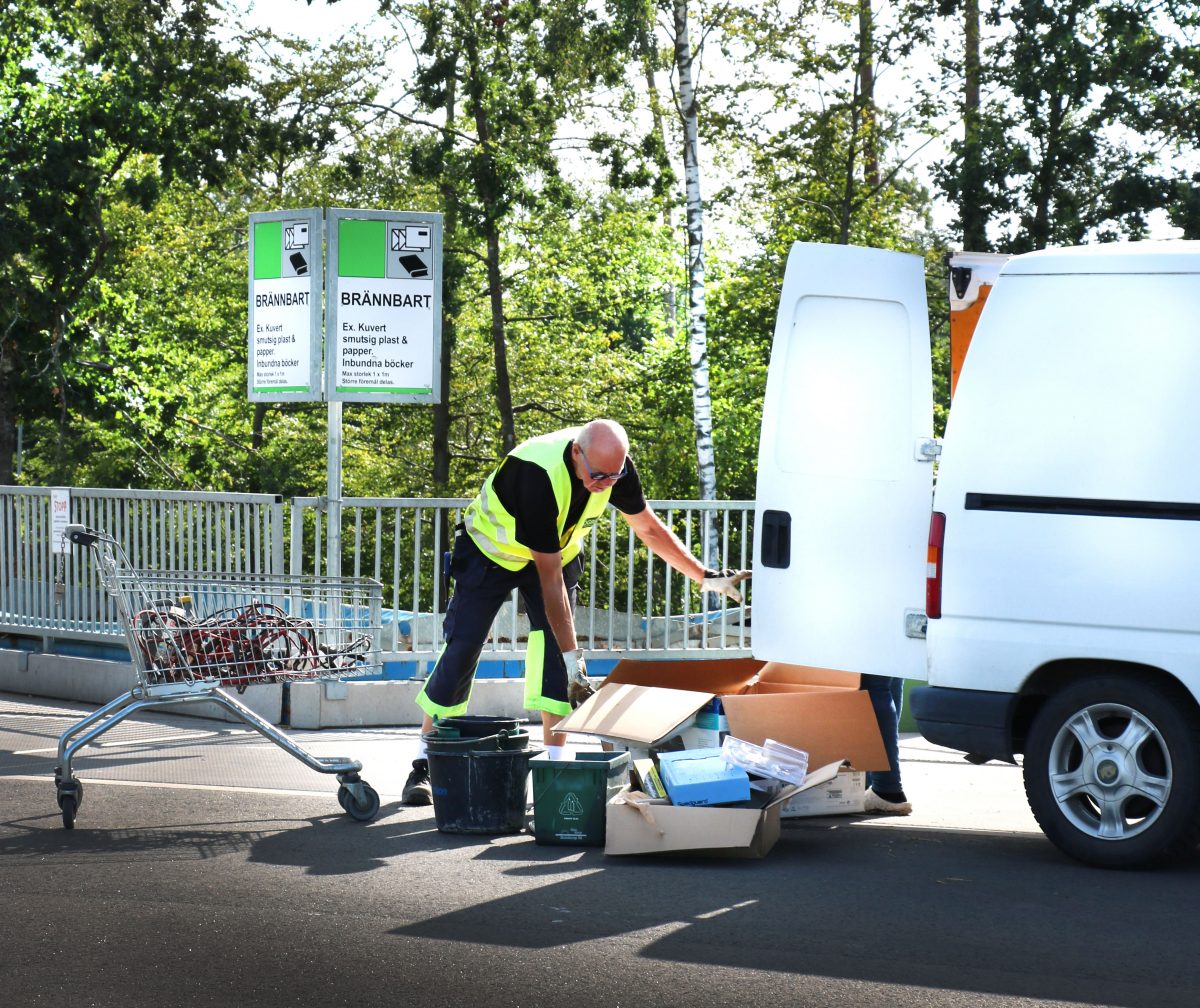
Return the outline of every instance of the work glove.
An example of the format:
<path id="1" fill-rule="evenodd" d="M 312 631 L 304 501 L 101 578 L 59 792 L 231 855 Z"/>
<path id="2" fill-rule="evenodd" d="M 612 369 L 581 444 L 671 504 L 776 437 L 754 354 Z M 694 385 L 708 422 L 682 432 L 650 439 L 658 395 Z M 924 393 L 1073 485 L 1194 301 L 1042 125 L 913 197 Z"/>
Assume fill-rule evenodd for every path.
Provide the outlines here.
<path id="1" fill-rule="evenodd" d="M 747 570 L 724 569 L 719 571 L 711 570 L 706 570 L 701 585 L 701 591 L 718 593 L 727 596 L 735 603 L 741 604 L 743 595 L 737 589 L 737 585 L 750 578 L 751 572 Z"/>
<path id="2" fill-rule="evenodd" d="M 567 651 L 563 656 L 566 667 L 568 700 L 573 710 L 579 706 L 596 692 L 587 678 L 586 664 L 581 650 Z"/>

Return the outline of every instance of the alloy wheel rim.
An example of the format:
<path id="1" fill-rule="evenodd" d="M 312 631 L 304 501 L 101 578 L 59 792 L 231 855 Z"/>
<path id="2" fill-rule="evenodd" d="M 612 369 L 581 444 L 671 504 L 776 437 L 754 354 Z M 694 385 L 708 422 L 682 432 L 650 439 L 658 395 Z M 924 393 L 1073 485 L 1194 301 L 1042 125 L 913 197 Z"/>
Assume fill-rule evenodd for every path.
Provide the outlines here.
<path id="1" fill-rule="evenodd" d="M 1094 838 L 1107 841 L 1127 840 L 1147 830 L 1161 817 L 1170 795 L 1173 778 L 1171 756 L 1162 734 L 1153 722 L 1131 707 L 1113 702 L 1089 705 L 1073 714 L 1058 730 L 1051 746 L 1048 764 L 1049 789 L 1063 814 L 1074 827 Z"/>

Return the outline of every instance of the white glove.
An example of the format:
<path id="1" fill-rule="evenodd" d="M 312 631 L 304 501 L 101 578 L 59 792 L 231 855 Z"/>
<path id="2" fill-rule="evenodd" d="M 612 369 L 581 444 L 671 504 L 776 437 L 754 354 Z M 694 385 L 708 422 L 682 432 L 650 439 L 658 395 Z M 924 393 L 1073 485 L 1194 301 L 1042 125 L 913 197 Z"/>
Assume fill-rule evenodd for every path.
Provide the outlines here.
<path id="1" fill-rule="evenodd" d="M 737 585 L 750 578 L 751 574 L 750 570 L 743 570 L 726 569 L 720 571 L 706 570 L 701 585 L 701 591 L 719 593 L 727 596 L 734 602 L 740 604 L 742 600 L 742 595 L 737 589 Z"/>
<path id="2" fill-rule="evenodd" d="M 563 654 L 567 675 L 568 699 L 573 709 L 577 707 L 595 692 L 587 677 L 586 663 L 582 654 L 582 650 L 574 650 Z"/>

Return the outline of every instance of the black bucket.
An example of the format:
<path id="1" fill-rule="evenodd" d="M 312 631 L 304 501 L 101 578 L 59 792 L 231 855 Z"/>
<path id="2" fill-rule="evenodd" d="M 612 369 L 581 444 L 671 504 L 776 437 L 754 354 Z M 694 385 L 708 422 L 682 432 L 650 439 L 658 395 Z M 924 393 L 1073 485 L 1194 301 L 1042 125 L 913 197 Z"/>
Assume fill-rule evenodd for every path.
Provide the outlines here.
<path id="1" fill-rule="evenodd" d="M 494 751 L 499 750 L 510 751 L 528 749 L 529 735 L 527 731 L 515 729 L 502 731 L 485 737 L 459 737 L 452 733 L 448 735 L 439 728 L 422 735 L 427 752 L 456 753 L 471 751 Z"/>
<path id="2" fill-rule="evenodd" d="M 524 748 L 509 750 L 461 750 L 456 752 L 428 750 L 428 761 L 435 819 L 439 831 L 450 833 L 481 834 L 500 834 L 521 832 L 526 826 L 527 786 L 530 759 L 541 751 Z"/>
<path id="3" fill-rule="evenodd" d="M 527 749 L 529 745 L 529 733 L 524 730 L 506 731 L 501 732 L 498 737 L 498 746 L 500 750 L 510 751 Z"/>
<path id="4" fill-rule="evenodd" d="M 520 723 L 516 718 L 470 715 L 462 715 L 438 719 L 435 723 L 435 729 L 443 733 L 443 737 L 478 738 L 495 735 L 503 731 L 517 731 Z"/>
<path id="5" fill-rule="evenodd" d="M 497 751 L 500 747 L 500 737 L 497 733 L 484 737 L 459 737 L 454 734 L 446 735 L 438 729 L 433 730 L 422 735 L 428 753 L 459 753 L 471 751 Z"/>

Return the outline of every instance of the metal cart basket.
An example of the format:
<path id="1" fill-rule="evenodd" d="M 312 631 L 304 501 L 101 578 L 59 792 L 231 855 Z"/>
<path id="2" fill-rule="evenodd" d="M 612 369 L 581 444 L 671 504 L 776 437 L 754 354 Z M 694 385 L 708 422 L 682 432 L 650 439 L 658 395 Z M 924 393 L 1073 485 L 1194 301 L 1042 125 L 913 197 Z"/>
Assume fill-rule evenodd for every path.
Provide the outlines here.
<path id="1" fill-rule="evenodd" d="M 318 772 L 338 775 L 338 800 L 345 812 L 362 822 L 374 818 L 380 803 L 378 793 L 360 778 L 361 763 L 343 757 L 314 757 L 228 692 L 231 687 L 242 693 L 251 684 L 351 678 L 376 674 L 380 669 L 381 583 L 369 578 L 134 570 L 119 543 L 105 532 L 69 524 L 63 534 L 72 544 L 93 550 L 104 589 L 115 601 L 136 676 L 135 687 L 73 725 L 59 740 L 55 779 L 64 828 L 71 829 L 83 800 L 83 785 L 71 772 L 72 755 L 135 712 L 149 708 L 202 702 L 215 703 Z"/>

